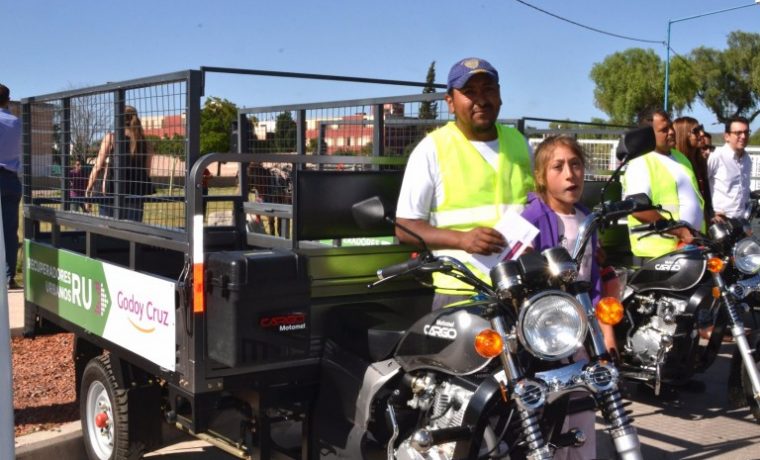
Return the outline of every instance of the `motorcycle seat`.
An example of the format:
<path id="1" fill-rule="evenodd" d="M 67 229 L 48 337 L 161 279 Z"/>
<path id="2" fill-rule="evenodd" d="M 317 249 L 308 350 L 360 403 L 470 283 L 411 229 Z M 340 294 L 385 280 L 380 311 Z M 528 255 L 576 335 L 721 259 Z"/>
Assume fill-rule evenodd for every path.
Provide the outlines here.
<path id="1" fill-rule="evenodd" d="M 326 321 L 330 326 L 326 336 L 346 350 L 370 362 L 377 362 L 390 357 L 401 338 L 415 319 L 405 317 L 382 305 L 370 303 L 361 303 L 334 307 Z"/>

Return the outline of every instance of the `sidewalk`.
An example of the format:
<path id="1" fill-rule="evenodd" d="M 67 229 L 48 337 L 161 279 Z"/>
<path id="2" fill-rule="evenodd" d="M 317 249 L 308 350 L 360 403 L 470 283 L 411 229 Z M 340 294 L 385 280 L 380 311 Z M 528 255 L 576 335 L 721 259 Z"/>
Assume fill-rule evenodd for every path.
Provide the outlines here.
<path id="1" fill-rule="evenodd" d="M 23 332 L 24 320 L 24 295 L 22 289 L 17 289 L 13 290 L 9 290 L 8 296 L 9 312 L 9 320 L 11 335 L 13 337 L 21 336 Z"/>

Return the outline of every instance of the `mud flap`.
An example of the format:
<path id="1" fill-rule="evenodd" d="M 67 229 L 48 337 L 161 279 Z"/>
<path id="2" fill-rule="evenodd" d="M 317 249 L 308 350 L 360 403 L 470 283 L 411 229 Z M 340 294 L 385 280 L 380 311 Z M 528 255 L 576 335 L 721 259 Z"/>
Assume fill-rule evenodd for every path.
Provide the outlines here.
<path id="1" fill-rule="evenodd" d="M 161 399 L 161 388 L 157 385 L 144 385 L 131 388 L 128 391 L 128 417 L 129 432 L 134 440 L 143 444 L 148 450 L 160 447 L 163 441 L 162 430 Z"/>

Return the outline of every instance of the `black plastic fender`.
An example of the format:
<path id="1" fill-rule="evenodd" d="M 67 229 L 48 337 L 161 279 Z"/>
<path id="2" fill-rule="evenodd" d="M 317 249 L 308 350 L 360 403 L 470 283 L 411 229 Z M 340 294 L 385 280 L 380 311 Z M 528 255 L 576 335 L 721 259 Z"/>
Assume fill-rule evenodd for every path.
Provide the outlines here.
<path id="1" fill-rule="evenodd" d="M 467 440 L 461 440 L 457 443 L 454 455 L 455 459 L 474 459 L 478 457 L 485 429 L 489 422 L 490 415 L 496 410 L 500 409 L 499 406 L 506 412 L 508 409 L 508 404 L 503 400 L 499 383 L 494 378 L 486 378 L 478 387 L 473 395 L 465 412 L 462 422 L 462 426 L 470 427 L 472 434 Z"/>

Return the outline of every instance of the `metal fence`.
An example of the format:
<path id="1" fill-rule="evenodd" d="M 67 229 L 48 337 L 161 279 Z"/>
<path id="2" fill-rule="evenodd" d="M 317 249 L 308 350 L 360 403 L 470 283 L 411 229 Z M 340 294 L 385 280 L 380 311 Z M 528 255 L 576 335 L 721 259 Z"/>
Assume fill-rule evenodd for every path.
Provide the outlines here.
<path id="1" fill-rule="evenodd" d="M 53 210 L 114 220 L 130 221 L 165 229 L 180 229 L 185 226 L 184 181 L 187 171 L 189 122 L 188 117 L 188 73 L 182 72 L 152 78 L 77 90 L 26 99 L 22 102 L 22 114 L 25 121 L 23 182 L 25 187 L 24 203 Z"/>
<path id="2" fill-rule="evenodd" d="M 201 205 L 185 187 L 192 166 L 199 157 L 200 104 L 203 92 L 203 70 L 177 73 L 30 98 L 23 101 L 25 167 L 23 173 L 25 203 L 59 213 L 86 216 L 97 226 L 104 218 L 125 228 L 144 226 L 165 231 L 164 237 L 186 232 L 192 213 L 188 208 Z M 387 157 L 404 158 L 429 131 L 453 119 L 442 93 L 239 109 L 233 153 L 269 155 L 295 155 L 301 160 L 215 163 L 206 166 L 200 185 L 205 226 L 239 226 L 241 201 L 249 204 L 248 228 L 271 235 L 289 236 L 288 218 L 293 199 L 294 168 L 343 170 L 401 168 L 403 162 L 381 165 L 376 162 L 350 160 Z M 587 174 L 588 179 L 602 178 L 618 165 L 614 155 L 618 137 L 626 127 L 533 118 L 499 120 L 522 130 L 534 147 L 548 134 L 562 133 L 576 135 L 591 159 Z M 760 148 L 750 148 L 753 160 L 753 188 L 760 187 Z M 215 69 L 255 75 L 273 75 L 269 72 Z M 415 82 L 389 82 L 397 85 L 423 85 Z M 323 77 L 340 81 L 348 77 Z M 345 161 L 324 160 L 345 157 Z M 367 83 L 388 82 L 375 79 Z"/>

